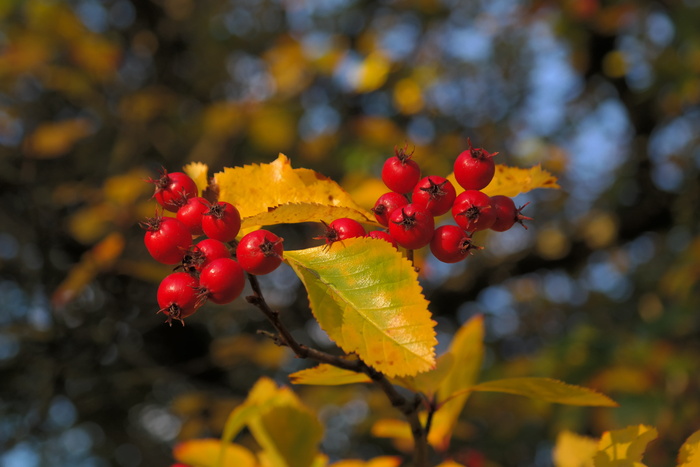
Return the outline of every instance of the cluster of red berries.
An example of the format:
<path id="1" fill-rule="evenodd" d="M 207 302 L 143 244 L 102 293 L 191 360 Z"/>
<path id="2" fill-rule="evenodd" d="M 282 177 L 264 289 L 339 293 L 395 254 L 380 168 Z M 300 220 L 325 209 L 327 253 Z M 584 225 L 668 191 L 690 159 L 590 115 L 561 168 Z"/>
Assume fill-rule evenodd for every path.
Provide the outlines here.
<path id="1" fill-rule="evenodd" d="M 421 169 L 404 147 L 395 149 L 395 155 L 385 161 L 382 171 L 382 180 L 390 191 L 380 196 L 372 209 L 378 222 L 387 229 L 367 233 L 360 223 L 348 218 L 337 219 L 327 226 L 326 234 L 322 236 L 329 244 L 346 238 L 365 236 L 383 239 L 408 250 L 417 249 L 429 245 L 432 253 L 437 259 L 446 263 L 456 263 L 466 258 L 476 246 L 472 243 L 472 236 L 475 232 L 488 229 L 501 232 L 510 229 L 513 225 L 529 218 L 520 214 L 523 207 L 517 208 L 511 198 L 506 196 L 489 196 L 480 191 L 490 183 L 495 174 L 494 153 L 490 153 L 482 148 L 476 148 L 468 141 L 470 147 L 458 156 L 454 164 L 454 172 L 457 182 L 465 191 L 458 195 L 452 183 L 445 178 L 433 175 L 421 178 Z M 435 218 L 450 211 L 456 225 L 443 225 L 435 228 Z"/>
<path id="2" fill-rule="evenodd" d="M 283 255 L 283 240 L 272 232 L 260 229 L 246 234 L 239 242 L 235 241 L 241 226 L 241 217 L 236 207 L 225 201 L 211 202 L 199 196 L 196 184 L 187 174 L 179 172 L 168 173 L 165 169 L 159 178 L 147 180 L 155 185 L 154 197 L 162 209 L 176 213 L 176 217 L 165 217 L 158 214 L 142 223 L 146 230 L 144 241 L 146 248 L 155 260 L 168 265 L 176 265 L 175 271 L 163 279 L 158 289 L 157 296 L 159 311 L 167 316 L 167 322 L 171 324 L 173 319 L 184 323 L 183 319 L 191 315 L 207 301 L 219 304 L 226 304 L 236 299 L 241 293 L 245 285 L 245 272 L 256 275 L 269 274 L 281 264 Z M 207 237 L 195 242 L 194 240 L 202 236 Z"/>

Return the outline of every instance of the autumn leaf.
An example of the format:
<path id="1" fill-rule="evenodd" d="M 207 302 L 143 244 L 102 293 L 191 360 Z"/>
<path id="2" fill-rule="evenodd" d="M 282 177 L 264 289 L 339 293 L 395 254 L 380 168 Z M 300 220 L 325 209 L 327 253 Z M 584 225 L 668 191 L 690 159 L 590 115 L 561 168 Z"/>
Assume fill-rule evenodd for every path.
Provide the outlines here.
<path id="1" fill-rule="evenodd" d="M 242 446 L 234 444 L 228 444 L 224 447 L 223 454 L 223 461 L 217 464 L 222 448 L 221 440 L 215 439 L 198 439 L 183 442 L 176 445 L 173 449 L 173 456 L 176 461 L 186 464 L 192 467 L 214 467 L 218 465 L 222 467 L 257 467 L 258 464 L 254 454 Z"/>
<path id="2" fill-rule="evenodd" d="M 183 171 L 188 175 L 195 181 L 198 191 L 199 197 L 207 188 L 209 183 L 208 176 L 208 167 L 206 164 L 199 162 L 192 162 L 183 167 Z"/>
<path id="3" fill-rule="evenodd" d="M 46 159 L 58 157 L 63 155 L 70 151 L 79 140 L 89 135 L 92 131 L 92 127 L 88 120 L 81 118 L 77 118 L 58 122 L 44 123 L 37 127 L 27 138 L 24 143 L 25 152 L 28 156 L 39 159 Z"/>
<path id="4" fill-rule="evenodd" d="M 576 434 L 565 430 L 559 433 L 552 454 L 555 467 L 594 467 L 593 458 L 598 450 L 598 441 L 594 439 Z"/>
<path id="5" fill-rule="evenodd" d="M 594 465 L 597 467 L 616 467 L 622 465 L 641 467 L 645 466 L 641 462 L 645 450 L 649 442 L 653 441 L 659 435 L 655 428 L 644 425 L 638 425 L 636 426 L 630 426 L 624 429 L 609 431 L 605 432 L 601 438 L 598 445 L 598 452 L 594 457 Z M 624 460 L 624 465 L 619 462 Z"/>
<path id="6" fill-rule="evenodd" d="M 329 467 L 398 467 L 402 462 L 402 458 L 395 456 L 380 456 L 366 461 L 353 459 L 343 460 L 334 463 Z"/>
<path id="7" fill-rule="evenodd" d="M 315 367 L 298 371 L 289 375 L 289 379 L 293 384 L 316 385 L 332 386 L 359 383 L 368 383 L 372 380 L 363 373 L 359 373 L 335 367 L 329 364 L 320 364 Z"/>
<path id="8" fill-rule="evenodd" d="M 312 310 L 322 329 L 347 353 L 355 353 L 368 364 L 391 377 L 411 375 L 432 369 L 435 365 L 434 348 L 437 343 L 432 319 L 412 265 L 387 242 L 365 238 L 354 238 L 334 243 L 330 248 L 322 247 L 285 252 L 285 259 L 301 279 L 307 290 Z"/>
<path id="9" fill-rule="evenodd" d="M 494 177 L 487 187 L 481 190 L 481 191 L 490 196 L 501 195 L 512 197 L 539 188 L 560 188 L 555 177 L 539 165 L 528 168 L 511 167 L 498 164 L 496 170 Z M 454 172 L 447 177 L 454 186 L 458 194 L 465 191 L 455 180 Z"/>
<path id="10" fill-rule="evenodd" d="M 619 405 L 606 396 L 591 389 L 564 383 L 555 379 L 532 377 L 522 377 L 497 380 L 482 383 L 471 387 L 469 391 L 480 392 L 498 392 L 519 395 L 548 402 L 579 406 L 615 407 Z"/>
<path id="11" fill-rule="evenodd" d="M 678 467 L 692 467 L 700 465 L 700 431 L 696 431 L 683 444 L 680 449 L 678 457 Z"/>

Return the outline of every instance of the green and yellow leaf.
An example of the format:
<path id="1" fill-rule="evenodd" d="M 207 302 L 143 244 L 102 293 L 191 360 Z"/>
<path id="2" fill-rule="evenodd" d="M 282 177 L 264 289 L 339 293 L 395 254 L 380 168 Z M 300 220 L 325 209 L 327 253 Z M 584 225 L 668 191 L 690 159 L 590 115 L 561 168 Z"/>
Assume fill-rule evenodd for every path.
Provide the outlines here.
<path id="1" fill-rule="evenodd" d="M 645 467 L 641 462 L 644 452 L 649 442 L 653 441 L 659 435 L 655 428 L 644 425 L 637 426 L 630 426 L 624 429 L 605 432 L 601 438 L 598 445 L 598 453 L 593 457 L 595 467 L 617 467 L 621 465 L 639 467 Z"/>
<path id="2" fill-rule="evenodd" d="M 243 446 L 227 443 L 224 447 L 219 439 L 198 439 L 183 442 L 176 445 L 173 450 L 173 455 L 176 461 L 186 464 L 193 467 L 213 467 L 217 466 L 226 467 L 257 467 L 258 465 L 255 455 Z M 219 462 L 220 454 L 223 456 Z"/>
<path id="3" fill-rule="evenodd" d="M 497 392 L 518 395 L 553 403 L 581 406 L 615 407 L 619 405 L 608 397 L 590 389 L 565 383 L 554 379 L 533 377 L 522 377 L 497 380 L 481 383 L 470 388 L 471 391 L 480 392 Z"/>
<path id="4" fill-rule="evenodd" d="M 680 449 L 678 457 L 678 467 L 692 467 L 700 465 L 700 430 L 692 434 L 683 444 Z"/>
<path id="5" fill-rule="evenodd" d="M 519 194 L 528 192 L 535 189 L 542 188 L 546 188 L 555 189 L 560 187 L 555 176 L 543 169 L 538 165 L 528 168 L 511 167 L 503 165 L 497 164 L 495 174 L 490 184 L 481 191 L 490 196 L 499 195 L 514 197 Z M 456 181 L 454 172 L 447 177 L 455 187 L 458 194 L 464 191 Z"/>
<path id="6" fill-rule="evenodd" d="M 313 313 L 322 328 L 346 353 L 355 353 L 365 362 L 390 377 L 414 375 L 434 368 L 436 340 L 433 321 L 413 266 L 387 242 L 365 238 L 354 238 L 333 244 L 330 248 L 321 247 L 285 252 L 285 259 L 305 284 Z"/>
<path id="7" fill-rule="evenodd" d="M 335 386 L 358 383 L 368 383 L 372 381 L 367 375 L 335 367 L 329 364 L 320 364 L 315 367 L 298 371 L 289 375 L 290 382 L 294 384 Z"/>

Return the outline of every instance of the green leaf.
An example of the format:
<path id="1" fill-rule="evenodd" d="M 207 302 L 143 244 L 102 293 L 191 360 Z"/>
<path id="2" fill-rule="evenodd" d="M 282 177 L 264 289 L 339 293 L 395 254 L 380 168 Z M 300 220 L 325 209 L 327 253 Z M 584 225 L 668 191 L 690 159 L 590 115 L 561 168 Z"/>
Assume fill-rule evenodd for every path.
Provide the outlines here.
<path id="1" fill-rule="evenodd" d="M 470 388 L 471 391 L 480 392 L 498 392 L 519 395 L 548 402 L 579 406 L 590 406 L 615 407 L 619 405 L 608 397 L 593 390 L 578 386 L 570 385 L 554 379 L 531 377 L 522 377 L 497 380 L 481 383 Z"/>
<path id="2" fill-rule="evenodd" d="M 355 353 L 366 363 L 389 376 L 411 376 L 435 367 L 434 347 L 437 343 L 433 321 L 413 266 L 386 241 L 366 238 L 353 238 L 332 244 L 330 248 L 322 247 L 285 252 L 285 259 L 305 285 L 313 313 L 323 330 L 347 353 Z"/>
<path id="3" fill-rule="evenodd" d="M 289 375 L 289 379 L 293 384 L 318 385 L 332 386 L 359 383 L 371 383 L 371 379 L 367 375 L 335 367 L 329 364 L 320 364 L 315 367 L 298 371 Z"/>

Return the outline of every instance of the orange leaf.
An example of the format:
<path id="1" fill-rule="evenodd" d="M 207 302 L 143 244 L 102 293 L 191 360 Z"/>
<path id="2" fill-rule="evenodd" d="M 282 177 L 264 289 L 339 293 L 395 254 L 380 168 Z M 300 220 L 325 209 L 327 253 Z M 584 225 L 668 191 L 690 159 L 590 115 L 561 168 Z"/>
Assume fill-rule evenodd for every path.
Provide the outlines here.
<path id="1" fill-rule="evenodd" d="M 192 467 L 216 467 L 221 451 L 221 441 L 217 439 L 200 439 L 182 442 L 175 446 L 173 450 L 173 455 L 176 460 Z M 234 444 L 228 444 L 224 450 L 222 467 L 257 467 L 258 465 L 254 454 L 242 446 Z"/>
<path id="2" fill-rule="evenodd" d="M 58 157 L 63 155 L 70 151 L 79 140 L 89 135 L 92 131 L 90 123 L 85 118 L 78 118 L 54 123 L 45 123 L 36 128 L 33 133 L 28 136 L 24 143 L 25 151 L 28 156 L 40 159 L 46 159 Z"/>

